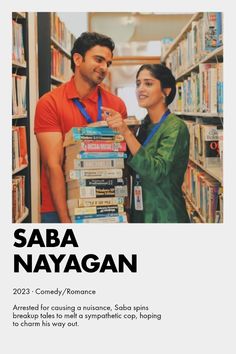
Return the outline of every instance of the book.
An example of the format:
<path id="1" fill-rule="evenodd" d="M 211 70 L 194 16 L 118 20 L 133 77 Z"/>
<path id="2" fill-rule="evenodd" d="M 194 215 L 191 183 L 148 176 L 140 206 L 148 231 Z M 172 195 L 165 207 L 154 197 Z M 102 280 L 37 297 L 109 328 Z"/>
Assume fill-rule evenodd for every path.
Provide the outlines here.
<path id="1" fill-rule="evenodd" d="M 195 143 L 195 134 L 194 127 L 196 124 L 196 122 L 195 121 L 185 120 L 184 121 L 188 128 L 190 137 L 189 152 L 189 157 L 196 160 Z"/>
<path id="2" fill-rule="evenodd" d="M 118 178 L 122 178 L 123 174 L 123 170 L 122 169 L 118 169 L 112 168 L 114 169 L 104 169 L 96 170 L 92 169 L 88 170 L 84 169 L 85 170 L 74 170 L 76 169 L 69 170 L 67 174 L 66 175 L 66 181 L 68 181 L 76 179 L 90 179 L 94 178 L 99 179 L 99 178 L 106 179 Z"/>
<path id="3" fill-rule="evenodd" d="M 202 125 L 204 124 L 200 125 L 200 144 L 201 148 L 199 150 L 198 159 L 200 164 L 207 168 L 209 167 L 213 167 L 220 166 L 221 164 L 220 156 L 219 151 L 219 145 L 218 130 L 216 125 Z"/>
<path id="4" fill-rule="evenodd" d="M 217 63 L 217 110 L 219 113 L 223 113 L 223 63 Z"/>
<path id="5" fill-rule="evenodd" d="M 124 197 L 110 197 L 106 198 L 99 198 L 79 199 L 68 199 L 67 201 L 67 205 L 69 209 L 74 208 L 84 207 L 101 206 L 115 205 L 120 204 L 124 204 Z"/>
<path id="6" fill-rule="evenodd" d="M 26 131 L 26 127 L 24 126 L 16 126 L 12 127 L 12 163 L 13 171 L 18 168 L 19 168 L 23 165 L 27 165 L 28 163 L 28 153 L 27 146 Z"/>
<path id="7" fill-rule="evenodd" d="M 22 216 L 25 211 L 25 176 L 23 175 L 18 175 L 13 177 L 12 182 L 12 222 L 17 222 L 21 216 Z"/>
<path id="8" fill-rule="evenodd" d="M 127 154 L 123 152 L 116 152 L 111 151 L 107 152 L 92 152 L 83 151 L 79 152 L 75 153 L 77 154 L 66 155 L 67 157 L 67 161 L 70 159 L 111 159 L 123 158 L 127 158 Z"/>
<path id="9" fill-rule="evenodd" d="M 67 182 L 67 188 L 69 189 L 78 188 L 83 186 L 87 186 L 104 187 L 108 188 L 112 186 L 113 187 L 119 185 L 124 185 L 126 184 L 126 180 L 124 178 L 121 178 L 117 179 L 77 179 L 70 181 Z"/>
<path id="10" fill-rule="evenodd" d="M 79 152 L 85 151 L 88 152 L 124 152 L 127 150 L 127 146 L 125 142 L 124 141 L 120 142 L 117 142 L 113 140 L 109 140 L 105 141 L 101 140 L 81 140 L 76 144 L 67 146 L 65 150 L 65 154 L 66 156 L 71 155 L 75 155 Z"/>
<path id="11" fill-rule="evenodd" d="M 70 159 L 65 161 L 65 171 L 66 173 L 71 170 L 76 169 L 110 169 L 114 168 L 119 169 L 123 169 L 124 167 L 124 159 L 122 158 L 118 158 L 114 159 Z"/>
<path id="12" fill-rule="evenodd" d="M 94 198 L 115 197 L 125 197 L 129 194 L 128 193 L 127 185 L 120 185 L 116 186 L 102 187 L 88 186 L 84 186 L 77 188 L 67 189 L 67 199 L 89 198 Z"/>
<path id="13" fill-rule="evenodd" d="M 14 20 L 12 20 L 12 61 L 21 64 L 26 65 L 25 56 L 24 40 L 23 31 L 23 26 L 22 24 L 17 22 Z"/>
<path id="14" fill-rule="evenodd" d="M 77 223 L 127 223 L 127 215 L 125 214 L 123 215 L 109 216 L 97 217 L 89 218 L 83 217 L 85 218 L 80 218 L 72 217 L 72 222 Z"/>
<path id="15" fill-rule="evenodd" d="M 15 115 L 22 115 L 26 114 L 27 110 L 26 105 L 26 85 L 27 77 L 24 75 L 20 75 L 12 74 L 12 114 Z"/>
<path id="16" fill-rule="evenodd" d="M 207 112 L 211 113 L 211 108 L 214 110 L 212 113 L 216 113 L 217 111 L 217 101 L 216 103 L 217 97 L 217 80 L 215 68 L 216 68 L 216 64 L 212 63 L 200 63 L 199 65 L 199 69 L 200 91 L 200 102 L 201 112 Z M 211 104 L 210 99 L 213 98 L 214 96 L 214 100 L 212 103 L 212 107 Z M 214 71 L 214 76 L 213 74 Z"/>
<path id="17" fill-rule="evenodd" d="M 26 131 L 26 127 L 24 126 L 19 126 L 18 129 L 19 148 L 19 162 L 20 166 L 29 164 L 28 163 L 28 153 L 27 142 Z"/>
<path id="18" fill-rule="evenodd" d="M 216 22 L 216 13 L 214 12 L 207 12 L 203 13 L 203 18 L 204 34 L 203 32 L 204 38 L 204 50 L 208 52 L 209 51 L 211 51 L 216 48 L 217 44 L 217 38 L 216 31 L 217 33 L 216 27 L 217 23 Z"/>
<path id="19" fill-rule="evenodd" d="M 95 215 L 101 215 L 103 216 L 107 214 L 119 214 L 124 212 L 124 205 L 120 204 L 117 205 L 103 206 L 79 207 L 75 208 L 69 208 L 69 214 L 72 216 L 86 216 L 88 217 L 90 215 L 94 216 Z"/>
<path id="20" fill-rule="evenodd" d="M 219 47 L 223 45 L 223 33 L 222 18 L 223 16 L 222 12 L 216 12 L 216 46 Z"/>
<path id="21" fill-rule="evenodd" d="M 13 171 L 20 167 L 20 160 L 19 155 L 20 157 L 19 137 L 19 133 L 18 132 L 19 130 L 17 126 L 13 126 L 12 129 L 12 169 Z"/>

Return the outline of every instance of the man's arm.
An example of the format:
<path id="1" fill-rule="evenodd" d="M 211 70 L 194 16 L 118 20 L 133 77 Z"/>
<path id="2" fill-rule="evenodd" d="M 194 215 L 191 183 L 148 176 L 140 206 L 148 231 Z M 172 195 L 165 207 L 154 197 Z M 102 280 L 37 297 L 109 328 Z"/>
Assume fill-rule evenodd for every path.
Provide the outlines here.
<path id="1" fill-rule="evenodd" d="M 41 157 L 43 165 L 44 164 L 46 172 L 53 201 L 57 212 L 61 222 L 64 223 L 71 223 L 71 220 L 68 214 L 66 200 L 66 193 L 65 180 L 63 170 L 63 158 L 64 158 L 62 134 L 59 132 L 44 132 L 42 133 L 37 133 L 36 135 L 40 149 Z"/>

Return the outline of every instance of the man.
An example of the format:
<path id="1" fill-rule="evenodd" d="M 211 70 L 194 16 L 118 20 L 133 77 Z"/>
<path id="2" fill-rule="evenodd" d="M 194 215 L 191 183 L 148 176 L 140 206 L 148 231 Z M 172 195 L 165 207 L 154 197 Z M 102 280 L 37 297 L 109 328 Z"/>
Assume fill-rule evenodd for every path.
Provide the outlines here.
<path id="1" fill-rule="evenodd" d="M 101 119 L 101 106 L 109 107 L 119 112 L 124 119 L 127 115 L 126 108 L 124 102 L 118 97 L 103 89 L 100 85 L 107 74 L 108 68 L 111 65 L 113 52 L 115 46 L 113 41 L 107 36 L 96 33 L 83 32 L 75 42 L 71 54 L 71 67 L 74 73 L 70 81 L 51 91 L 42 96 L 38 102 L 35 115 L 35 132 L 39 144 L 42 162 L 41 183 L 42 202 L 41 209 L 41 223 L 53 222 L 70 223 L 71 221 L 68 212 L 66 202 L 66 193 L 65 180 L 63 170 L 63 161 L 64 157 L 63 144 L 65 133 L 75 126 L 85 126 L 90 122 Z"/>

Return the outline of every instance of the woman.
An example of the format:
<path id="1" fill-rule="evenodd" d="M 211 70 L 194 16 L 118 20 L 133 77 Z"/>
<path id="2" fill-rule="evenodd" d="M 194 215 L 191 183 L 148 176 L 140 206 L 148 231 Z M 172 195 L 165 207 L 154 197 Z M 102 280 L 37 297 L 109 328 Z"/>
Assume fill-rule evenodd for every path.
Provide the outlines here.
<path id="1" fill-rule="evenodd" d="M 109 127 L 115 129 L 121 133 L 124 137 L 131 154 L 128 160 L 129 165 L 133 171 L 133 198 L 131 216 L 131 222 L 158 223 L 187 223 L 189 220 L 181 188 L 187 166 L 189 153 L 189 135 L 187 127 L 184 122 L 169 111 L 168 106 L 174 99 L 176 92 L 176 82 L 170 70 L 163 65 L 159 64 L 150 65 L 142 65 L 138 71 L 136 77 L 136 92 L 139 105 L 147 109 L 148 114 L 143 121 L 136 138 L 124 122 L 120 114 L 109 108 L 103 107 L 104 115 L 109 113 L 107 120 Z"/>

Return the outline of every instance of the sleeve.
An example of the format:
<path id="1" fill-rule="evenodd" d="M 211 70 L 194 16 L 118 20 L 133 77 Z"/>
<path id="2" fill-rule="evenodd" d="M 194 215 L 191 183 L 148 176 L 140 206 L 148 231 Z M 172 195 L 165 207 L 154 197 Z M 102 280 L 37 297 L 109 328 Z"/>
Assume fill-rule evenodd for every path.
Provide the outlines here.
<path id="1" fill-rule="evenodd" d="M 181 125 L 176 127 L 176 125 L 169 127 L 168 131 L 164 132 L 159 145 L 154 154 L 149 151 L 141 146 L 137 153 L 133 157 L 129 158 L 128 163 L 131 168 L 137 172 L 140 176 L 144 178 L 151 183 L 160 183 L 169 173 L 173 166 L 176 161 L 181 160 L 184 151 L 188 151 L 189 141 L 189 134 L 186 126 L 185 130 L 185 126 L 181 124 Z"/>
<path id="2" fill-rule="evenodd" d="M 40 98 L 37 104 L 35 114 L 34 127 L 34 131 L 35 133 L 46 132 L 60 132 L 62 131 L 55 101 L 50 95 L 51 94 L 46 94 Z"/>
<path id="3" fill-rule="evenodd" d="M 127 118 L 127 111 L 126 106 L 124 102 L 120 97 L 119 99 L 120 102 L 119 107 L 119 112 L 124 120 L 124 118 Z"/>

